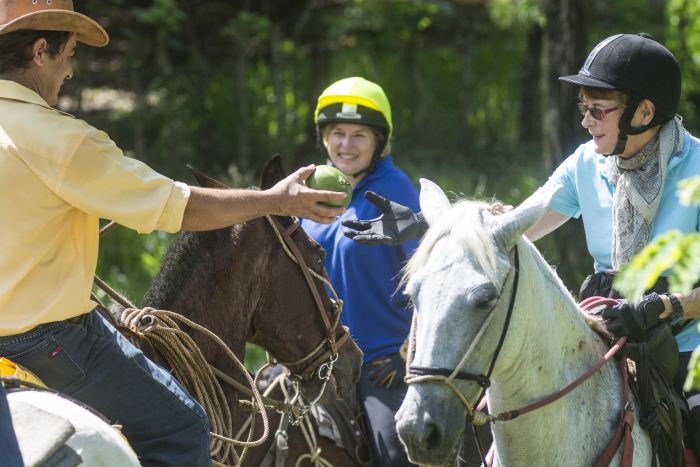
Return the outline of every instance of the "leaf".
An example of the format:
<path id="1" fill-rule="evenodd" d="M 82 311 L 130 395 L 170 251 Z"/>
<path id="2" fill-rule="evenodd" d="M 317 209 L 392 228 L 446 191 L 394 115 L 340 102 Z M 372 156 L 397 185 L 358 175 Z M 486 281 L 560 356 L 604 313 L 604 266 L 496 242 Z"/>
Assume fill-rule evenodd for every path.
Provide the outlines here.
<path id="1" fill-rule="evenodd" d="M 669 291 L 684 294 L 689 293 L 700 277 L 700 233 L 684 234 L 675 230 L 658 237 L 646 246 L 629 264 L 624 266 L 615 282 L 615 288 L 628 300 L 636 303 L 647 289 L 651 288 L 661 275 L 669 271 Z"/>
<path id="2" fill-rule="evenodd" d="M 700 175 L 682 180 L 678 184 L 678 189 L 677 193 L 681 203 L 686 206 L 694 204 L 700 203 Z"/>

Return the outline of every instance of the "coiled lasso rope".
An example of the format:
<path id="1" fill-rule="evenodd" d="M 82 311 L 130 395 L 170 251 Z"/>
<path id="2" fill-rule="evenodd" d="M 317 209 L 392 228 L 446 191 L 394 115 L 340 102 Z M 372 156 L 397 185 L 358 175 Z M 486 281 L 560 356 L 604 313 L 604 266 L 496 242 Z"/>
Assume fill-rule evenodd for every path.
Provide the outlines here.
<path id="1" fill-rule="evenodd" d="M 147 307 L 142 309 L 128 308 L 123 310 L 119 321 L 140 339 L 148 341 L 155 350 L 159 352 L 172 368 L 175 377 L 203 407 L 209 417 L 211 430 L 210 449 L 214 465 L 223 466 L 232 460 L 237 465 L 241 465 L 244 456 L 239 457 L 233 446 L 254 447 L 264 444 L 269 434 L 269 424 L 260 394 L 253 380 L 241 362 L 222 340 L 212 332 L 177 313 Z M 263 433 L 258 440 L 250 441 L 253 433 L 249 434 L 247 441 L 232 439 L 232 417 L 222 388 L 214 373 L 192 338 L 178 326 L 177 321 L 212 338 L 247 378 L 253 393 L 253 407 L 261 412 L 264 428 Z"/>

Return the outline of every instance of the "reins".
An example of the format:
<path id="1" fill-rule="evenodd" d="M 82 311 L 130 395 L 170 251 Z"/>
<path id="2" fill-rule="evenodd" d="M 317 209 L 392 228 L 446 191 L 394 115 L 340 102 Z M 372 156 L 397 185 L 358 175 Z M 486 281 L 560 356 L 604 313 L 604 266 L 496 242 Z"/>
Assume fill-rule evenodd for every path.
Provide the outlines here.
<path id="1" fill-rule="evenodd" d="M 540 400 L 517 409 L 503 412 L 495 416 L 483 413 L 484 395 L 491 382 L 491 376 L 506 337 L 513 311 L 518 288 L 519 276 L 519 258 L 517 244 L 514 248 L 513 275 L 513 287 L 502 331 L 486 374 L 477 374 L 461 370 L 485 333 L 495 314 L 495 305 L 455 369 L 420 367 L 411 366 L 415 349 L 416 313 L 414 312 L 410 336 L 405 380 L 408 385 L 426 382 L 438 382 L 447 385 L 462 403 L 467 412 L 466 421 L 473 426 L 509 421 L 547 405 L 560 399 L 569 393 L 598 371 L 619 352 L 626 342 L 626 337 L 619 338 L 609 350 L 590 368 L 583 374 L 560 390 Z M 623 380 L 622 384 L 624 406 L 621 412 L 620 422 L 617 429 L 609 443 L 596 461 L 593 467 L 601 467 L 610 463 L 621 443 L 623 444 L 622 467 L 631 465 L 633 450 L 631 432 L 634 420 L 627 381 L 627 373 L 623 359 L 618 366 Z M 475 381 L 482 389 L 475 403 L 471 405 L 466 397 L 454 384 L 454 380 Z M 609 299 L 587 300 L 581 304 L 584 310 L 589 310 L 597 306 L 610 304 Z M 474 429 L 475 436 L 483 466 L 488 465 L 479 439 Z M 504 293 L 502 288 L 499 297 Z"/>
<path id="2" fill-rule="evenodd" d="M 322 276 L 307 266 L 306 262 L 298 247 L 291 237 L 292 233 L 301 226 L 297 217 L 288 228 L 284 229 L 268 214 L 266 218 L 272 227 L 282 247 L 290 259 L 299 265 L 306 282 L 316 304 L 319 313 L 326 328 L 326 337 L 310 352 L 305 356 L 293 362 L 278 362 L 289 369 L 289 377 L 293 382 L 295 394 L 290 403 L 295 405 L 300 399 L 300 381 L 312 379 L 316 375 L 323 383 L 318 395 L 313 401 L 302 406 L 304 411 L 294 417 L 290 414 L 292 424 L 297 425 L 301 422 L 301 416 L 320 400 L 332 373 L 334 365 L 338 358 L 338 350 L 349 340 L 350 334 L 346 327 L 342 326 L 342 337 L 336 342 L 335 330 L 339 323 L 342 310 L 342 302 L 337 295 L 327 275 L 324 267 Z M 318 279 L 325 285 L 333 296 L 331 300 L 333 304 L 333 321 L 329 320 L 323 302 L 312 278 Z M 310 360 L 325 347 L 328 348 L 315 358 Z M 299 371 L 293 368 L 304 364 Z"/>

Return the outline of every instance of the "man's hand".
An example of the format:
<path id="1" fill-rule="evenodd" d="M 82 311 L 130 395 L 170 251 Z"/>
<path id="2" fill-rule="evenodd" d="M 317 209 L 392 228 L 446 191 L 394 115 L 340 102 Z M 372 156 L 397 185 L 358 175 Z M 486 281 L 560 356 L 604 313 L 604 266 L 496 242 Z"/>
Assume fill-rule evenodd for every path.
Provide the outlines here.
<path id="1" fill-rule="evenodd" d="M 379 208 L 381 215 L 375 219 L 367 220 L 345 220 L 341 222 L 343 226 L 353 230 L 345 230 L 343 234 L 357 242 L 372 245 L 396 245 L 409 240 L 420 240 L 428 227 L 426 221 L 420 213 L 416 214 L 410 208 L 386 199 L 369 190 L 365 195 L 366 199 Z"/>
<path id="2" fill-rule="evenodd" d="M 347 194 L 339 192 L 316 190 L 306 187 L 303 183 L 315 170 L 315 165 L 309 165 L 298 170 L 267 190 L 279 200 L 275 214 L 287 216 L 299 216 L 319 223 L 328 224 L 334 222 L 338 216 L 344 212 L 346 208 L 338 207 L 332 207 L 320 204 L 324 202 L 343 200 Z"/>
<path id="3" fill-rule="evenodd" d="M 370 363 L 369 378 L 377 386 L 389 389 L 402 382 L 405 375 L 405 362 L 399 353 L 375 360 Z"/>
<path id="4" fill-rule="evenodd" d="M 605 325 L 609 331 L 618 337 L 626 336 L 635 341 L 643 341 L 645 338 L 645 332 L 656 325 L 662 320 L 659 316 L 665 309 L 665 304 L 661 297 L 656 293 L 652 293 L 644 296 L 638 305 L 630 305 L 626 300 L 621 300 L 620 303 L 611 308 L 603 310 L 601 317 L 607 321 Z"/>

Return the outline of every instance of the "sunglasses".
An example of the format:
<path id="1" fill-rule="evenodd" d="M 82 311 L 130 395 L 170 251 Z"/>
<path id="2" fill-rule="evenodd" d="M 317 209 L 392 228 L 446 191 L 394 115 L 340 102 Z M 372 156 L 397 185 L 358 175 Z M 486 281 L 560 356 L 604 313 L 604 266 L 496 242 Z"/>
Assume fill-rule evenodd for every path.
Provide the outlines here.
<path id="1" fill-rule="evenodd" d="M 620 107 L 614 107 L 606 109 L 602 109 L 598 107 L 591 106 L 587 106 L 580 102 L 577 105 L 581 115 L 585 115 L 588 111 L 595 120 L 603 120 L 605 116 L 609 113 L 615 111 Z"/>

